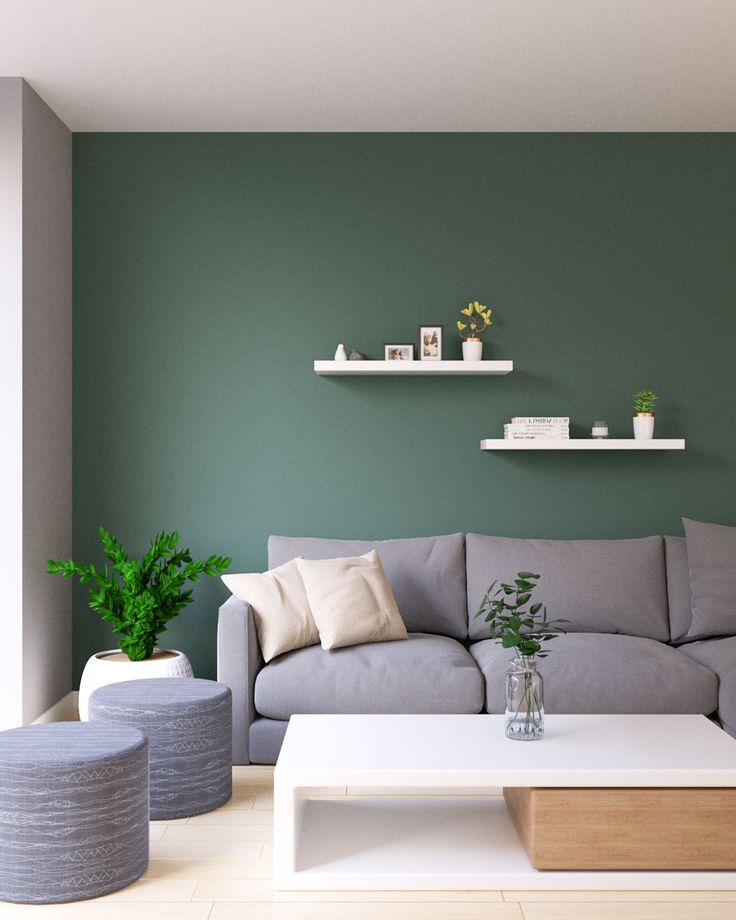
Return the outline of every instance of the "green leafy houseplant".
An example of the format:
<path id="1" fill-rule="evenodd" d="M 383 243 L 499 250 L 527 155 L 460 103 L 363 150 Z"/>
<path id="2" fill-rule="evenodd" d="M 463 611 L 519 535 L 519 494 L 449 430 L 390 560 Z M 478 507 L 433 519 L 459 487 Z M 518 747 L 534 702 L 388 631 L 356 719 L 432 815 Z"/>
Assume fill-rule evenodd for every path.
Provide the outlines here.
<path id="1" fill-rule="evenodd" d="M 635 413 L 640 414 L 650 414 L 654 412 L 656 402 L 658 398 L 653 392 L 646 390 L 641 390 L 634 394 L 634 401 L 633 408 Z"/>
<path id="2" fill-rule="evenodd" d="M 106 563 L 103 571 L 98 571 L 93 564 L 85 565 L 77 563 L 71 559 L 47 560 L 47 572 L 69 578 L 77 576 L 82 584 L 93 583 L 97 586 L 89 588 L 89 607 L 112 625 L 114 632 L 120 636 L 120 648 L 131 661 L 141 661 L 152 656 L 158 635 L 165 630 L 168 622 L 177 616 L 192 600 L 192 588 L 185 588 L 187 582 L 197 582 L 202 574 L 212 576 L 223 573 L 230 565 L 232 558 L 214 555 L 200 561 L 194 561 L 188 548 L 178 549 L 179 535 L 177 531 L 160 533 L 152 540 L 150 548 L 142 560 L 131 560 L 117 539 L 100 526 L 98 533 L 113 572 Z"/>
<path id="3" fill-rule="evenodd" d="M 487 590 L 475 617 L 485 616 L 492 638 L 499 640 L 503 648 L 515 649 L 521 658 L 545 657 L 548 653 L 543 648 L 542 643 L 550 641 L 565 631 L 559 624 L 567 621 L 560 619 L 553 621 L 549 619 L 546 606 L 538 602 L 532 603 L 525 609 L 531 600 L 533 591 L 538 585 L 541 575 L 525 571 L 518 573 L 513 585 L 502 583 L 496 588 L 498 581 L 494 581 Z"/>

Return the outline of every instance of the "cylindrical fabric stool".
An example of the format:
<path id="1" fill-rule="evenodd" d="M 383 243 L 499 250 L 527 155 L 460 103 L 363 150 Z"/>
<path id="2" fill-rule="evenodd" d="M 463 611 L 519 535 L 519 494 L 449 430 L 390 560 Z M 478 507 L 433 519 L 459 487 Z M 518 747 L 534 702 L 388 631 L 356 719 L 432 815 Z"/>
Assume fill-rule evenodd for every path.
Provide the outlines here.
<path id="1" fill-rule="evenodd" d="M 232 751 L 231 690 L 223 684 L 198 678 L 155 678 L 122 682 L 104 686 L 92 692 L 89 703 L 89 717 L 93 724 L 101 721 L 136 726 L 148 737 L 150 748 L 150 816 L 155 821 L 198 814 L 212 810 L 230 799 L 232 792 Z"/>
<path id="2" fill-rule="evenodd" d="M 0 732 L 0 900 L 40 904 L 80 900 L 103 895 L 132 883 L 146 871 L 149 853 L 148 742 L 141 732 L 130 726 L 68 722 L 28 726 Z"/>

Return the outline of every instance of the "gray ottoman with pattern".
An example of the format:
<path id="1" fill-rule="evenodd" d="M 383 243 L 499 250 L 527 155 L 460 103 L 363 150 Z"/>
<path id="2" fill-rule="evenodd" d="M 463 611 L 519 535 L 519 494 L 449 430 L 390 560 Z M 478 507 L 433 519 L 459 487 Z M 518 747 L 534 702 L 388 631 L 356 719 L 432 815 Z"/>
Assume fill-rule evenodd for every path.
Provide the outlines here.
<path id="1" fill-rule="evenodd" d="M 159 820 L 189 816 L 209 811 L 227 802 L 232 795 L 232 706 L 230 689 L 223 684 L 196 678 L 161 678 L 121 682 L 100 687 L 92 693 L 89 703 L 89 719 L 94 723 L 104 722 L 136 726 L 148 737 L 150 749 L 150 819 Z"/>
<path id="2" fill-rule="evenodd" d="M 29 726 L 0 732 L 0 900 L 40 904 L 80 900 L 103 895 L 132 883 L 146 871 L 149 853 L 148 744 L 143 734 L 132 727 L 69 722 Z"/>

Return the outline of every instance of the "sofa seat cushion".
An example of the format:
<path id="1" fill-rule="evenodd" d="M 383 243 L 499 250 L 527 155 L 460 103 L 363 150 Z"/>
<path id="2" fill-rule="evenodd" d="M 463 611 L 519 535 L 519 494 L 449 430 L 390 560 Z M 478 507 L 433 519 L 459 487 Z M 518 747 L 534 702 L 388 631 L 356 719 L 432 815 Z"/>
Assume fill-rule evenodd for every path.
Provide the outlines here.
<path id="1" fill-rule="evenodd" d="M 446 713 L 472 714 L 480 712 L 483 705 L 483 679 L 472 658 L 461 644 L 450 638 L 412 632 L 407 640 L 375 643 L 327 650 L 314 646 L 289 652 L 273 660 L 260 671 L 255 682 L 255 707 L 258 713 L 272 719 L 288 719 L 292 714 L 375 713 L 441 714 Z"/>
<path id="2" fill-rule="evenodd" d="M 511 583 L 519 571 L 539 573 L 541 578 L 533 599 L 546 605 L 551 619 L 565 618 L 567 631 L 623 634 L 665 641 L 670 639 L 666 589 L 664 544 L 661 536 L 616 540 L 551 540 L 523 539 L 467 534 L 466 542 L 469 635 L 471 639 L 485 639 L 488 634 L 487 624 L 474 616 L 486 591 L 493 580 Z"/>
<path id="3" fill-rule="evenodd" d="M 273 536 L 268 541 L 269 568 L 274 568 L 298 556 L 308 560 L 316 560 L 363 555 L 373 549 L 377 551 L 408 632 L 425 632 L 461 639 L 467 639 L 465 544 L 464 533 L 441 536 L 375 541 Z"/>
<path id="4" fill-rule="evenodd" d="M 718 682 L 714 673 L 686 656 L 679 650 L 649 639 L 611 634 L 567 633 L 549 643 L 549 655 L 537 663 L 544 680 L 544 703 L 546 712 L 576 714 L 709 714 L 715 711 L 718 701 Z M 503 713 L 505 709 L 505 675 L 512 655 L 494 640 L 489 639 L 471 645 L 470 652 L 484 674 L 486 686 L 486 710 L 491 713 Z"/>
<path id="5" fill-rule="evenodd" d="M 677 651 L 714 672 L 718 676 L 719 686 L 718 718 L 725 729 L 732 735 L 736 735 L 736 637 L 725 637 L 727 638 L 713 639 L 694 642 L 680 647 Z"/>

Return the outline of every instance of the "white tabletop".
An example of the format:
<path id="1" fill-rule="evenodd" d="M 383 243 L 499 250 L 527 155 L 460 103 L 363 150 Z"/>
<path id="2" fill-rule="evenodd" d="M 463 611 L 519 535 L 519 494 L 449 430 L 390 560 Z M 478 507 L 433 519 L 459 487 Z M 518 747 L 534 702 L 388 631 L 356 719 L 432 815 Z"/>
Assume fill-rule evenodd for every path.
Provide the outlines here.
<path id="1" fill-rule="evenodd" d="M 296 715 L 291 718 L 276 768 L 275 780 L 290 785 L 329 785 L 438 787 L 529 786 L 634 786 L 653 787 L 698 786 L 736 786 L 736 741 L 702 715 L 546 715 L 544 739 L 531 742 L 512 741 L 504 736 L 504 717 L 499 715 Z"/>

